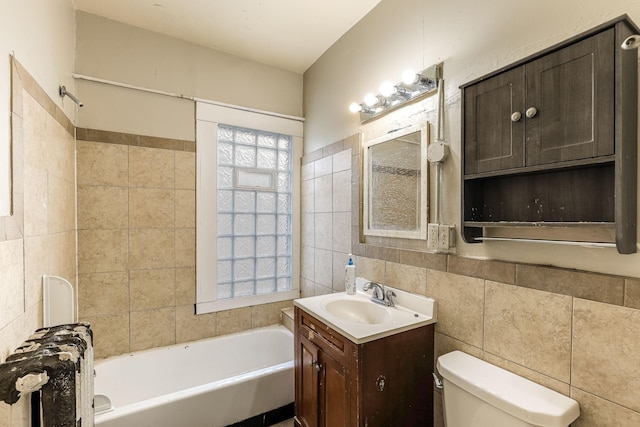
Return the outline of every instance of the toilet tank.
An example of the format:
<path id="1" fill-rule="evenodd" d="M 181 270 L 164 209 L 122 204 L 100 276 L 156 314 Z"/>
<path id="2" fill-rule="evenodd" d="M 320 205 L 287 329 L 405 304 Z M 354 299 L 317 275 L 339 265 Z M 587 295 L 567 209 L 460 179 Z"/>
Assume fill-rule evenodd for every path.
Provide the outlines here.
<path id="1" fill-rule="evenodd" d="M 460 351 L 455 351 L 438 357 L 437 368 L 443 378 L 446 427 L 493 427 L 498 426 L 521 427 L 533 426 L 552 427 L 567 427 L 580 415 L 579 407 L 576 401 L 566 396 Z"/>

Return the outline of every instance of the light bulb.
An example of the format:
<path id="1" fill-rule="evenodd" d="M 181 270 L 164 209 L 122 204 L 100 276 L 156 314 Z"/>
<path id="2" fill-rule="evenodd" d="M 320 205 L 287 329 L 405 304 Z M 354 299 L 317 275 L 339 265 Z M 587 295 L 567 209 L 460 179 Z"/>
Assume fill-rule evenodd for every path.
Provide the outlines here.
<path id="1" fill-rule="evenodd" d="M 363 110 L 363 109 L 362 105 L 356 102 L 354 102 L 350 104 L 349 109 L 352 113 L 357 113 Z"/>
<path id="2" fill-rule="evenodd" d="M 419 81 L 419 77 L 413 69 L 408 69 L 403 73 L 402 78 L 402 82 L 407 85 L 411 85 L 416 83 Z"/>
<path id="3" fill-rule="evenodd" d="M 385 97 L 390 97 L 397 93 L 397 89 L 392 83 L 387 81 L 388 82 L 383 82 L 380 87 L 380 94 Z"/>
<path id="4" fill-rule="evenodd" d="M 364 101 L 365 105 L 369 107 L 373 107 L 377 105 L 379 102 L 379 97 L 371 93 L 369 94 L 368 94 L 364 97 Z"/>

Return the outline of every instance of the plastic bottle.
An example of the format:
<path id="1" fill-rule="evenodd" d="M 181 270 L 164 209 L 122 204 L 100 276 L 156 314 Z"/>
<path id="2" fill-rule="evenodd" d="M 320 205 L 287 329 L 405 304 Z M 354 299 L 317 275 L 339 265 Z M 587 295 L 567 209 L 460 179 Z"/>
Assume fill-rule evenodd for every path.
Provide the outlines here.
<path id="1" fill-rule="evenodd" d="M 348 262 L 345 268 L 345 290 L 347 294 L 352 295 L 356 294 L 356 287 L 355 276 L 356 278 L 355 265 L 353 259 L 353 255 L 349 254 Z"/>

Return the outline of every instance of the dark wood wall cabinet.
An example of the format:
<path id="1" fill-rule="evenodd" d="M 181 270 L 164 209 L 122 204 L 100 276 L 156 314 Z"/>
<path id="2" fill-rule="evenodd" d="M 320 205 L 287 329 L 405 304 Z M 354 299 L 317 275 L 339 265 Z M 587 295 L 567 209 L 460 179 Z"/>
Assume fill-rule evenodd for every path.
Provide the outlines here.
<path id="1" fill-rule="evenodd" d="M 615 242 L 619 253 L 636 253 L 637 230 L 637 92 L 637 73 L 638 51 L 621 49 L 622 42 L 630 35 L 640 33 L 636 25 L 624 16 L 462 86 L 463 117 L 462 124 L 463 147 L 462 210 L 464 240 L 469 243 L 481 242 L 486 227 L 537 227 L 598 226 L 615 228 Z"/>
<path id="2" fill-rule="evenodd" d="M 434 324 L 429 325 L 360 344 L 356 344 L 300 308 L 295 307 L 295 413 L 295 422 L 298 427 L 344 427 L 433 426 L 433 386 L 432 381 Z"/>

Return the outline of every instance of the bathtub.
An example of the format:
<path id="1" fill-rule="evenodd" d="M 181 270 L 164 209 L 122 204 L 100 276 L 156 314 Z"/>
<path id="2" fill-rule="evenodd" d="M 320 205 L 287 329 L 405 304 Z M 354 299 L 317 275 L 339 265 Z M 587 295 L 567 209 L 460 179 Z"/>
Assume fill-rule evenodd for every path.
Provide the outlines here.
<path id="1" fill-rule="evenodd" d="M 283 326 L 277 325 L 230 335 L 126 354 L 95 361 L 95 425 L 102 427 L 174 427 L 178 426 L 201 427 L 225 426 L 289 405 L 294 401 L 293 334 Z"/>

